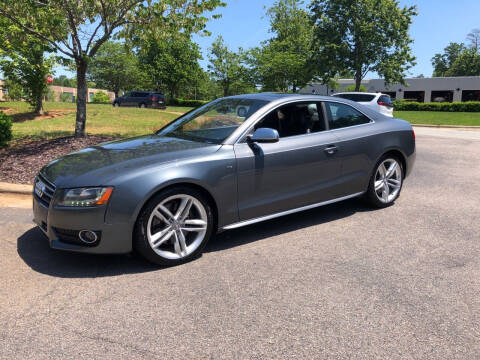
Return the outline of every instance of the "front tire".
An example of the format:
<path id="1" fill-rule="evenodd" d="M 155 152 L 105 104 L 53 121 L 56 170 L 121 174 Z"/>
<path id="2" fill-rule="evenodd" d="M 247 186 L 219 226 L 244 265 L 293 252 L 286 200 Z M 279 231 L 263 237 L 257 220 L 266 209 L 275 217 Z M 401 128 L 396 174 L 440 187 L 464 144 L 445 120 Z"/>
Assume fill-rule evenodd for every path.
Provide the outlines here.
<path id="1" fill-rule="evenodd" d="M 154 196 L 146 205 L 140 214 L 135 227 L 134 238 L 134 248 L 145 258 L 151 262 L 165 266 L 171 266 L 181 264 L 189 261 L 200 255 L 212 234 L 214 221 L 211 207 L 208 201 L 202 193 L 192 188 L 180 186 L 168 189 Z"/>
<path id="2" fill-rule="evenodd" d="M 403 184 L 404 170 L 402 167 L 402 163 L 396 156 L 383 156 L 377 163 L 374 171 L 370 180 L 368 189 L 365 195 L 366 198 L 371 205 L 378 208 L 384 208 L 393 204 L 395 200 L 399 197 Z"/>
<path id="3" fill-rule="evenodd" d="M 142 103 L 138 105 L 140 106 L 138 107 L 142 108 L 146 108 L 146 104 Z"/>

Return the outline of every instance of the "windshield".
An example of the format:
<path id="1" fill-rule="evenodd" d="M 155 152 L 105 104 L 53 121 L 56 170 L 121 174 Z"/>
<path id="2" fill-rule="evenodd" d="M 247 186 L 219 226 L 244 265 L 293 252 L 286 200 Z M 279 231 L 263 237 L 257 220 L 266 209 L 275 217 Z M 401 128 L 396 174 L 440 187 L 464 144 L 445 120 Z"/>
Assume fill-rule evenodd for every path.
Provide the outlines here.
<path id="1" fill-rule="evenodd" d="M 194 141 L 213 143 L 221 143 L 229 136 L 246 120 L 255 112 L 269 102 L 263 100 L 243 98 L 228 98 L 211 102 L 180 117 L 159 131 L 156 135 L 181 138 Z"/>

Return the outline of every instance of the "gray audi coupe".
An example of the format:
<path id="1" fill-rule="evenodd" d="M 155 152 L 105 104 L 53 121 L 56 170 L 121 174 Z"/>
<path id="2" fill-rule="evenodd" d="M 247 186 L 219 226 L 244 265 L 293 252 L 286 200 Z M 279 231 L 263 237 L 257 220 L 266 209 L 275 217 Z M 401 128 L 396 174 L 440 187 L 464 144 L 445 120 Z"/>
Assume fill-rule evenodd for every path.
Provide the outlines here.
<path id="1" fill-rule="evenodd" d="M 128 253 L 135 250 L 152 262 L 163 265 L 175 265 L 193 259 L 201 253 L 207 242 L 216 233 L 354 197 L 363 197 L 374 207 L 382 208 L 391 205 L 399 197 L 403 182 L 411 171 L 415 160 L 415 133 L 407 121 L 385 116 L 354 102 L 342 98 L 288 94 L 262 93 L 235 96 L 218 99 L 181 116 L 153 134 L 95 145 L 57 159 L 45 166 L 35 179 L 33 208 L 34 220 L 46 235 L 52 248 L 87 253 Z"/>

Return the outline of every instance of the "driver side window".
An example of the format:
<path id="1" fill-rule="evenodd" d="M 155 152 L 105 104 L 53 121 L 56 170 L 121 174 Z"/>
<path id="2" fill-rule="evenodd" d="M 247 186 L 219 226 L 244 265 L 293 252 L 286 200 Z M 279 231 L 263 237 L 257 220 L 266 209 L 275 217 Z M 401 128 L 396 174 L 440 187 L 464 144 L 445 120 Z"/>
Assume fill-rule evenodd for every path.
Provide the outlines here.
<path id="1" fill-rule="evenodd" d="M 255 130 L 259 128 L 271 128 L 278 131 L 280 138 L 284 138 L 294 136 L 324 131 L 326 128 L 321 104 L 316 102 L 302 102 L 298 103 L 288 104 L 275 109 L 268 114 L 260 121 L 255 126 Z"/>

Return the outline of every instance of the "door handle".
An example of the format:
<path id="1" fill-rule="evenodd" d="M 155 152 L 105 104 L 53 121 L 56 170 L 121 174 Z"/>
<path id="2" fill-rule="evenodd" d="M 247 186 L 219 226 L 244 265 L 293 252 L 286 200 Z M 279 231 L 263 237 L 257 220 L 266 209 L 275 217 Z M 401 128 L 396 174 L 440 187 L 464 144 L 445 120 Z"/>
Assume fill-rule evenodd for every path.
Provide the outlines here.
<path id="1" fill-rule="evenodd" d="M 327 154 L 332 155 L 338 151 L 338 148 L 334 145 L 328 145 L 324 150 Z"/>

